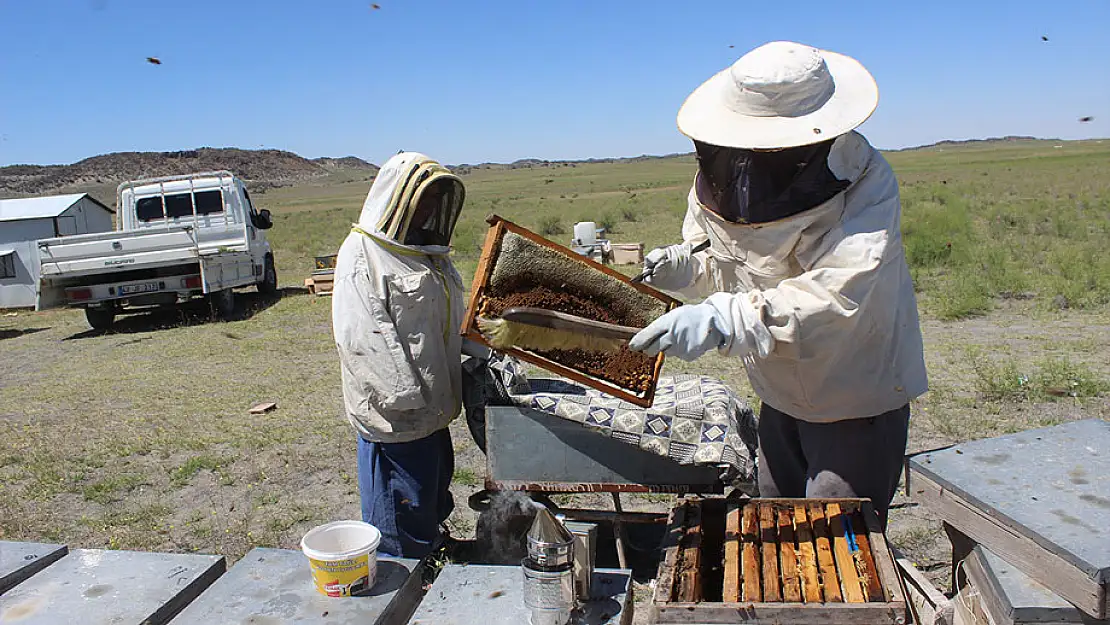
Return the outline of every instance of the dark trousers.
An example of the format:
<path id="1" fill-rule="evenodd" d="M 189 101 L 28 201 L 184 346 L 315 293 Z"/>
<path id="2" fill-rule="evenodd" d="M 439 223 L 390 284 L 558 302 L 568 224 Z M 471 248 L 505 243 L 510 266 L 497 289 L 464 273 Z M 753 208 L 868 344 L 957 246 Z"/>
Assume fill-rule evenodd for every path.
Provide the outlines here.
<path id="1" fill-rule="evenodd" d="M 815 423 L 799 420 L 763 403 L 758 426 L 759 440 L 758 483 L 761 497 L 855 497 L 870 498 L 885 528 L 888 507 L 895 494 L 903 466 L 908 434 L 909 405 L 877 416 L 826 423 Z"/>
<path id="2" fill-rule="evenodd" d="M 449 430 L 445 428 L 422 439 L 405 443 L 373 443 L 359 437 L 358 454 L 359 486 L 363 521 L 375 525 L 382 533 L 379 554 L 420 559 L 433 549 L 439 536 L 439 528 L 453 510 L 453 499 L 449 490 L 454 470 L 454 454 Z"/>

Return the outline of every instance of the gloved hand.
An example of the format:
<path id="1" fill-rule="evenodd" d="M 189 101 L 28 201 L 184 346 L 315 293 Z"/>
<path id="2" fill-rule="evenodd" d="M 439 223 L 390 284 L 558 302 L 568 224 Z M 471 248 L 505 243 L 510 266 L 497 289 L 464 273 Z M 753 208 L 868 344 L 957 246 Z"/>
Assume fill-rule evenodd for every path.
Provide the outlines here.
<path id="1" fill-rule="evenodd" d="M 689 361 L 694 360 L 710 350 L 722 347 L 732 336 L 731 322 L 712 305 L 707 302 L 695 305 L 681 306 L 659 317 L 633 337 L 629 344 L 630 349 L 643 352 L 650 356 L 654 356 L 661 352 Z"/>
<path id="2" fill-rule="evenodd" d="M 657 288 L 675 291 L 688 287 L 695 277 L 690 244 L 683 243 L 657 248 L 648 253 L 644 261 L 644 272 L 649 272 L 644 282 Z"/>

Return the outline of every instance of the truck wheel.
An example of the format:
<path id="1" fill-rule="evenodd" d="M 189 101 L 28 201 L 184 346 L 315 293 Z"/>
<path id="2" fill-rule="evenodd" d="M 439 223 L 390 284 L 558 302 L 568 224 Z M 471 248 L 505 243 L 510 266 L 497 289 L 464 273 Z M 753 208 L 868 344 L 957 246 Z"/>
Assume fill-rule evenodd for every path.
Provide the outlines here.
<path id="1" fill-rule="evenodd" d="M 227 320 L 231 319 L 235 312 L 235 305 L 234 290 L 227 288 L 211 294 L 210 298 L 216 314 L 220 319 Z"/>
<path id="2" fill-rule="evenodd" d="M 85 310 L 86 319 L 91 328 L 98 330 L 107 330 L 111 328 L 113 324 L 116 312 L 114 308 L 96 307 L 87 307 Z"/>
<path id="3" fill-rule="evenodd" d="M 275 294 L 278 290 L 276 268 L 272 254 L 266 254 L 264 261 L 263 280 L 257 284 L 258 292 L 266 295 Z"/>

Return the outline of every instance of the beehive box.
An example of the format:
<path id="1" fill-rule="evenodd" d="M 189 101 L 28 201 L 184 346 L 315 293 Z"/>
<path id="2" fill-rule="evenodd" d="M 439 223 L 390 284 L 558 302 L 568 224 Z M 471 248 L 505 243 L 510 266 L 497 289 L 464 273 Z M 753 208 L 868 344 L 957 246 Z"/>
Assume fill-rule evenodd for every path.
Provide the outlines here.
<path id="1" fill-rule="evenodd" d="M 492 215 L 488 220 L 490 226 L 475 276 L 462 333 L 472 340 L 489 345 L 478 330 L 478 316 L 496 318 L 501 311 L 514 306 L 540 307 L 601 321 L 642 328 L 680 302 L 648 286 L 631 283 L 627 277 L 511 222 Z M 664 356 L 651 357 L 623 348 L 618 351 L 557 350 L 538 352 L 514 348 L 502 351 L 542 368 L 642 407 L 651 406 Z"/>
<path id="2" fill-rule="evenodd" d="M 613 243 L 611 246 L 611 262 L 616 265 L 637 264 L 643 263 L 644 259 L 644 243 Z"/>
<path id="3" fill-rule="evenodd" d="M 762 623 L 812 625 L 905 625 L 907 616 L 905 594 L 878 520 L 868 500 L 854 499 L 756 499 L 744 502 L 721 499 L 687 499 L 672 510 L 649 617 L 652 623 Z"/>

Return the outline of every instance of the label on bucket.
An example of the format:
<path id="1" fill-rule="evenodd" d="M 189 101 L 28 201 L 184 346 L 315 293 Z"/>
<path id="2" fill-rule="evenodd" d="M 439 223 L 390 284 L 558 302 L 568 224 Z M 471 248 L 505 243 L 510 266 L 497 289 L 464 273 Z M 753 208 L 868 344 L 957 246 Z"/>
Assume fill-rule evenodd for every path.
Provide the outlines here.
<path id="1" fill-rule="evenodd" d="M 364 554 L 354 558 L 339 560 L 320 560 L 309 558 L 315 586 L 320 593 L 333 597 L 342 597 L 355 595 L 368 590 L 371 584 L 371 574 L 369 564 L 369 554 Z"/>

